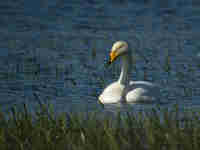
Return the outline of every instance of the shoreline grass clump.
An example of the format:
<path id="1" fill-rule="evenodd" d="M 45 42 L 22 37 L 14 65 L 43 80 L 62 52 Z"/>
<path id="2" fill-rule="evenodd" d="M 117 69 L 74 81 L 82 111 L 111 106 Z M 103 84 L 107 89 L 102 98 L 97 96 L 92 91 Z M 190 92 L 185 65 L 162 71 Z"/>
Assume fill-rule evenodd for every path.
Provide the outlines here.
<path id="1" fill-rule="evenodd" d="M 26 105 L 19 111 L 14 106 L 7 117 L 4 113 L 0 113 L 0 150 L 42 150 L 46 149 L 51 150 L 103 150 L 130 150 L 134 149 L 141 150 L 186 150 L 191 149 L 196 150 L 200 150 L 200 120 L 199 122 L 200 113 L 186 112 L 180 117 L 180 113 L 177 108 L 170 110 L 166 109 L 164 110 L 156 109 L 158 110 L 153 109 L 149 112 L 131 113 L 128 112 L 122 115 L 121 113 L 113 117 L 103 116 L 99 116 L 99 114 L 94 112 L 88 113 L 68 113 L 56 114 L 47 107 L 47 105 L 42 105 L 41 108 L 33 113 L 29 113 Z"/>

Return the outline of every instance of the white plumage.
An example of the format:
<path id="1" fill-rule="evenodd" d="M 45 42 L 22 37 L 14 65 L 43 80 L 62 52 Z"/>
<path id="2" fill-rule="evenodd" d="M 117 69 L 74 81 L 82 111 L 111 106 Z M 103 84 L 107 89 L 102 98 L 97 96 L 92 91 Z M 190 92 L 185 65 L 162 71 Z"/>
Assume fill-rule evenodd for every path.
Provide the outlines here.
<path id="1" fill-rule="evenodd" d="M 108 86 L 107 86 L 99 97 L 100 102 L 105 104 L 106 103 L 130 102 L 145 102 L 149 103 L 159 101 L 161 97 L 160 90 L 159 86 L 153 83 L 145 81 L 130 81 L 129 75 L 130 73 L 132 62 L 131 52 L 128 47 L 127 43 L 123 41 L 118 41 L 113 44 L 110 54 L 110 58 L 109 62 L 110 64 L 115 61 L 118 57 L 122 59 L 122 66 L 121 73 L 119 78 L 117 82 L 112 83 Z"/>

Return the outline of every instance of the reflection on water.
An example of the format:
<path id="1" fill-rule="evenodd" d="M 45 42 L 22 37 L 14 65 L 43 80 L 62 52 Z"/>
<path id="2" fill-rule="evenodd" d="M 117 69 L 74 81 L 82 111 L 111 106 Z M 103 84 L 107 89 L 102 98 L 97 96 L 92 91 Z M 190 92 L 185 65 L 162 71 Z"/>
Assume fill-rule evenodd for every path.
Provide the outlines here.
<path id="1" fill-rule="evenodd" d="M 161 107 L 170 107 L 174 103 L 179 103 L 183 107 L 190 107 L 195 108 L 200 106 L 199 100 L 200 96 L 200 74 L 199 69 L 200 65 L 199 56 L 199 43 L 200 5 L 196 2 L 195 4 L 184 1 L 168 1 L 164 4 L 157 1 L 132 1 L 126 0 L 112 1 L 92 0 L 82 3 L 78 0 L 69 2 L 61 1 L 41 1 L 27 2 L 23 1 L 17 2 L 9 0 L 0 2 L 0 50 L 0 94 L 1 98 L 0 103 L 3 110 L 7 110 L 14 104 L 29 103 L 31 108 L 37 103 L 34 93 L 38 94 L 41 100 L 46 101 L 50 101 L 55 107 L 56 111 L 87 111 L 98 110 L 114 112 L 117 110 L 129 110 L 133 111 L 148 110 L 156 105 L 139 104 L 123 105 L 118 104 L 105 106 L 104 109 L 97 103 L 97 98 L 99 94 L 107 84 L 117 79 L 120 69 L 117 64 L 109 68 L 105 68 L 104 63 L 113 42 L 117 40 L 124 40 L 130 42 L 134 53 L 134 58 L 135 64 L 133 72 L 133 80 L 147 80 L 158 83 L 163 87 L 162 91 L 164 98 L 169 102 L 166 104 L 162 104 Z M 140 52 L 144 57 L 139 57 Z"/>

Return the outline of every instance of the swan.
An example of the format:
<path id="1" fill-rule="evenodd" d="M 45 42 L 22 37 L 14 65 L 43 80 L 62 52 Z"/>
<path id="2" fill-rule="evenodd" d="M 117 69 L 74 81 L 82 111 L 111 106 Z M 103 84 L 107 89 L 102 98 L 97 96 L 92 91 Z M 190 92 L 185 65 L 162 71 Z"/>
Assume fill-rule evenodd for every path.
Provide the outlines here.
<path id="1" fill-rule="evenodd" d="M 111 64 L 118 58 L 122 59 L 122 66 L 120 75 L 118 81 L 112 83 L 105 88 L 102 93 L 98 98 L 100 102 L 104 104 L 106 103 L 131 102 L 145 102 L 149 103 L 156 102 L 160 100 L 160 87 L 156 84 L 150 82 L 144 81 L 130 81 L 130 77 L 129 76 L 131 69 L 132 61 L 132 57 L 131 52 L 126 41 L 118 41 L 113 44 L 110 54 L 110 58 L 108 63 Z"/>

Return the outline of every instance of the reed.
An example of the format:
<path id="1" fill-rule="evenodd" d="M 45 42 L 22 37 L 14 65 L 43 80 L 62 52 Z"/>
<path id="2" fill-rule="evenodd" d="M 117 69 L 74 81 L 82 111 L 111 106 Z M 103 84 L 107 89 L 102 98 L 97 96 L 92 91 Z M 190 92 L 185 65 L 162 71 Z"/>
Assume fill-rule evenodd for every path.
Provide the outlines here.
<path id="1" fill-rule="evenodd" d="M 200 119 L 199 121 L 200 112 L 195 112 L 185 111 L 181 117 L 177 106 L 170 110 L 166 109 L 162 110 L 158 108 L 147 113 L 143 112 L 133 114 L 128 112 L 125 115 L 120 113 L 113 117 L 103 116 L 105 117 L 100 116 L 97 112 L 83 113 L 67 113 L 55 114 L 51 105 L 40 105 L 40 109 L 36 110 L 34 113 L 30 113 L 25 103 L 24 106 L 20 111 L 15 107 L 13 107 L 8 115 L 1 112 L 0 115 L 0 149 L 5 150 L 15 149 L 16 150 L 39 150 L 48 149 L 53 150 L 55 149 L 64 150 L 68 149 L 73 150 L 85 149 L 90 150 L 96 149 L 97 150 L 115 149 L 116 150 L 121 149 L 130 150 L 128 149 L 147 150 L 160 150 L 171 149 L 182 150 L 195 149 L 199 150 L 200 146 Z"/>

